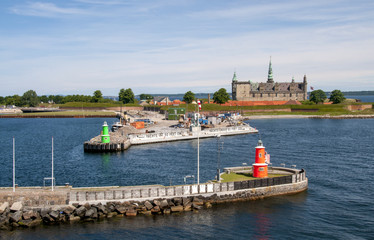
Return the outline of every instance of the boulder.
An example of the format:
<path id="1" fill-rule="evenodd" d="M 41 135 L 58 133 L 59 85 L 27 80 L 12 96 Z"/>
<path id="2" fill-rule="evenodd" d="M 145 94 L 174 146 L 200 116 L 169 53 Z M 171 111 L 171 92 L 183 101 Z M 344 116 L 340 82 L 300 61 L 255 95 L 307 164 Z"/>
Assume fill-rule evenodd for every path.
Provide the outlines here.
<path id="1" fill-rule="evenodd" d="M 87 210 L 91 209 L 91 205 L 89 203 L 85 203 L 84 206 Z"/>
<path id="2" fill-rule="evenodd" d="M 9 203 L 8 202 L 4 202 L 0 207 L 0 214 L 2 214 L 2 213 L 7 211 L 9 208 Z"/>
<path id="3" fill-rule="evenodd" d="M 171 209 L 172 212 L 179 212 L 183 211 L 183 206 L 179 205 L 180 206 L 172 206 Z"/>
<path id="4" fill-rule="evenodd" d="M 206 202 L 205 205 L 206 208 L 211 208 L 212 206 L 213 205 L 209 202 Z"/>
<path id="5" fill-rule="evenodd" d="M 141 213 L 148 216 L 153 214 L 152 213 L 151 211 L 150 211 L 142 211 Z"/>
<path id="6" fill-rule="evenodd" d="M 28 225 L 28 227 L 31 227 L 29 228 L 39 226 L 42 222 L 42 220 L 40 219 L 35 219 L 31 221 Z"/>
<path id="7" fill-rule="evenodd" d="M 182 198 L 183 206 L 185 206 L 191 202 L 191 199 L 186 197 L 184 197 Z"/>
<path id="8" fill-rule="evenodd" d="M 23 228 L 29 227 L 29 226 L 33 220 L 29 219 L 27 220 L 23 220 L 18 222 L 18 223 L 20 227 L 25 227 Z"/>
<path id="9" fill-rule="evenodd" d="M 197 197 L 194 197 L 192 202 L 196 205 L 202 206 L 204 203 L 205 202 L 201 199 Z"/>
<path id="10" fill-rule="evenodd" d="M 15 211 L 17 212 L 13 212 L 9 214 L 9 221 L 12 222 L 17 222 L 21 220 L 22 216 L 22 211 Z"/>
<path id="11" fill-rule="evenodd" d="M 107 214 L 107 218 L 111 218 L 116 216 L 119 214 L 116 212 L 110 212 Z"/>
<path id="12" fill-rule="evenodd" d="M 76 208 L 77 207 L 72 206 L 74 205 L 71 205 L 64 207 L 62 210 L 65 214 L 70 215 L 73 213 Z"/>
<path id="13" fill-rule="evenodd" d="M 130 210 L 126 211 L 126 216 L 136 216 L 137 215 L 137 211 L 133 209 L 128 209 Z"/>
<path id="14" fill-rule="evenodd" d="M 173 201 L 176 206 L 182 205 L 182 198 L 180 197 L 175 197 L 174 196 Z"/>
<path id="15" fill-rule="evenodd" d="M 159 200 L 153 200 L 154 205 L 159 206 L 161 205 L 161 201 Z"/>
<path id="16" fill-rule="evenodd" d="M 153 207 L 152 203 L 151 203 L 148 201 L 147 200 L 144 204 L 144 206 L 148 209 L 146 210 L 151 210 Z"/>
<path id="17" fill-rule="evenodd" d="M 199 210 L 203 207 L 200 205 L 195 204 L 197 203 L 192 203 L 192 207 L 195 209 Z"/>
<path id="18" fill-rule="evenodd" d="M 24 220 L 28 220 L 31 219 L 34 215 L 34 214 L 33 210 L 29 210 L 24 212 L 23 213 L 22 217 Z"/>
<path id="19" fill-rule="evenodd" d="M 161 201 L 160 206 L 161 209 L 164 209 L 169 207 L 168 202 L 168 201 L 164 199 L 164 200 Z"/>
<path id="20" fill-rule="evenodd" d="M 101 204 L 99 204 L 94 207 L 97 208 L 98 212 L 100 212 L 106 214 L 107 214 L 108 210 L 107 212 L 107 209 L 105 208 L 106 207 Z"/>
<path id="21" fill-rule="evenodd" d="M 75 222 L 80 220 L 80 217 L 78 216 L 70 215 L 69 218 L 70 223 L 71 222 Z"/>
<path id="22" fill-rule="evenodd" d="M 60 215 L 60 212 L 58 211 L 52 211 L 48 214 L 55 220 L 58 219 Z"/>
<path id="23" fill-rule="evenodd" d="M 6 229 L 6 226 L 9 222 L 9 217 L 4 216 L 0 216 L 0 229 Z M 1 227 L 5 226 L 4 227 L 4 228 Z"/>
<path id="24" fill-rule="evenodd" d="M 76 215 L 80 217 L 84 217 L 85 213 L 87 210 L 84 206 L 82 206 L 78 208 L 75 210 Z"/>
<path id="25" fill-rule="evenodd" d="M 159 213 L 160 211 L 160 207 L 158 206 L 154 206 L 151 210 L 152 213 Z"/>
<path id="26" fill-rule="evenodd" d="M 184 207 L 184 211 L 191 211 L 192 209 L 192 203 L 191 202 L 187 203 Z"/>
<path id="27" fill-rule="evenodd" d="M 171 208 L 171 206 L 175 206 L 174 202 L 170 199 L 167 199 L 169 207 L 170 206 Z"/>
<path id="28" fill-rule="evenodd" d="M 22 202 L 17 202 L 13 203 L 10 209 L 13 213 L 14 212 L 22 210 L 23 206 Z"/>
<path id="29" fill-rule="evenodd" d="M 96 219 L 98 218 L 98 213 L 96 208 L 92 207 L 92 208 L 86 211 L 85 214 L 85 218 L 89 218 Z"/>
<path id="30" fill-rule="evenodd" d="M 170 214 L 171 213 L 171 209 L 169 208 L 165 209 L 163 211 L 164 214 Z"/>
<path id="31" fill-rule="evenodd" d="M 116 211 L 120 214 L 125 214 L 128 208 L 124 206 L 118 205 L 120 206 L 116 206 Z"/>

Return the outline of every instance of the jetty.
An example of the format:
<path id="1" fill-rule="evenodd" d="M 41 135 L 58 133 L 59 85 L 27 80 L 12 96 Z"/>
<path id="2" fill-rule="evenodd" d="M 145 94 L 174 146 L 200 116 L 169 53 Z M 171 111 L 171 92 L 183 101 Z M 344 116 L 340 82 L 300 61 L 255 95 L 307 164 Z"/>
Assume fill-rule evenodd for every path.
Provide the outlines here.
<path id="1" fill-rule="evenodd" d="M 85 152 L 106 152 L 125 151 L 132 145 L 137 145 L 148 144 L 177 141 L 190 140 L 201 138 L 207 138 L 245 134 L 254 134 L 259 133 L 257 129 L 242 121 L 232 122 L 224 122 L 216 125 L 202 126 L 204 125 L 193 124 L 188 127 L 178 127 L 178 121 L 163 120 L 159 115 L 158 118 L 151 119 L 147 119 L 146 128 L 137 129 L 136 126 L 140 125 L 135 121 L 135 117 L 133 117 L 133 125 L 128 123 L 119 128 L 116 127 L 116 131 L 110 133 L 108 124 L 104 122 L 102 134 L 93 138 L 88 141 L 84 142 L 83 146 Z M 105 134 L 106 139 L 102 138 Z M 117 122 L 113 125 L 117 126 Z"/>

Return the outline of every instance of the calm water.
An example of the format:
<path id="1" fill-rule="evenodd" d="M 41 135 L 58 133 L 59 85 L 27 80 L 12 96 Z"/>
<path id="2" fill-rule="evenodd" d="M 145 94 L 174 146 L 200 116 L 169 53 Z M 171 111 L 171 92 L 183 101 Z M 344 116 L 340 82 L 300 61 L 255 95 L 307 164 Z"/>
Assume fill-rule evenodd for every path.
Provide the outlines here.
<path id="1" fill-rule="evenodd" d="M 94 223 L 42 227 L 11 232 L 0 232 L 0 238 L 29 239 L 119 239 L 123 238 L 138 239 L 178 239 L 182 238 L 205 239 L 225 238 L 230 239 L 374 239 L 373 177 L 374 173 L 374 119 L 340 120 L 318 119 L 279 119 L 275 120 L 258 120 L 249 122 L 261 131 L 261 137 L 274 165 L 284 163 L 288 166 L 295 164 L 299 168 L 305 168 L 309 179 L 309 191 L 295 195 L 277 197 L 256 201 L 220 205 L 197 213 L 184 213 L 177 215 L 128 218 L 121 218 Z M 12 186 L 12 136 L 16 137 L 17 183 L 21 186 L 43 185 L 43 177 L 50 177 L 51 145 L 51 136 L 54 136 L 55 173 L 57 184 L 69 183 L 75 186 L 135 185 L 144 184 L 182 184 L 184 175 L 196 174 L 196 141 L 189 141 L 131 147 L 127 152 L 115 154 L 87 154 L 83 152 L 82 142 L 99 133 L 103 120 L 113 123 L 114 119 L 0 119 L 0 164 L 0 186 Z M 246 135 L 244 136 L 223 137 L 224 145 L 221 156 L 221 167 L 235 166 L 254 162 L 254 151 L 259 135 Z M 205 139 L 200 141 L 201 159 L 200 178 L 202 182 L 214 178 L 217 162 L 217 139 Z"/>

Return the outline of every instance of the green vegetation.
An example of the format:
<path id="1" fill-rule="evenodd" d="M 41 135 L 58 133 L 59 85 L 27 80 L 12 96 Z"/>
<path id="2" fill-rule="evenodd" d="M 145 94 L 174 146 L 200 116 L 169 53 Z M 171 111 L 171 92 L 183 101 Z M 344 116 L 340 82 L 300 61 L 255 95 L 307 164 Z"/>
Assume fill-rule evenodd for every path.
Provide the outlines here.
<path id="1" fill-rule="evenodd" d="M 24 106 L 32 107 L 36 107 L 40 102 L 40 101 L 35 91 L 31 90 L 27 90 L 29 91 L 25 92 L 21 98 L 21 104 Z"/>
<path id="2" fill-rule="evenodd" d="M 313 102 L 317 104 L 319 103 L 323 103 L 327 98 L 326 93 L 324 91 L 320 90 L 315 90 L 310 93 L 309 101 Z"/>
<path id="3" fill-rule="evenodd" d="M 213 97 L 213 101 L 216 103 L 221 104 L 225 103 L 230 100 L 230 96 L 226 91 L 226 89 L 222 88 L 220 89 L 214 93 Z"/>
<path id="4" fill-rule="evenodd" d="M 193 100 L 194 102 L 195 98 L 195 94 L 191 91 L 187 91 L 189 92 L 186 92 L 183 98 L 183 101 L 187 103 L 187 104 L 191 104 Z"/>
<path id="5" fill-rule="evenodd" d="M 227 182 L 240 181 L 253 180 L 258 178 L 254 178 L 251 173 L 233 173 L 227 174 L 225 173 L 221 175 L 222 181 L 220 182 Z M 277 174 L 268 174 L 268 177 L 272 178 L 274 177 L 278 177 L 285 176 L 287 175 Z"/>
<path id="6" fill-rule="evenodd" d="M 97 90 L 93 93 L 92 102 L 99 102 L 103 100 L 102 92 L 99 90 Z"/>
<path id="7" fill-rule="evenodd" d="M 125 103 L 125 104 L 130 103 L 135 103 L 135 96 L 131 88 L 126 89 L 126 90 L 122 88 L 119 93 L 119 101 Z"/>
<path id="8" fill-rule="evenodd" d="M 28 113 L 12 114 L 6 115 L 9 116 L 14 116 L 12 115 L 20 116 L 24 115 L 25 116 L 34 116 L 32 115 L 41 116 L 85 116 L 90 116 L 99 115 L 105 117 L 103 116 L 107 116 L 114 117 L 116 114 L 114 112 L 94 111 L 61 111 L 57 112 L 40 112 Z"/>
<path id="9" fill-rule="evenodd" d="M 331 101 L 335 104 L 341 103 L 347 98 L 345 98 L 343 93 L 339 90 L 334 90 L 334 92 L 333 90 L 329 99 Z"/>
<path id="10" fill-rule="evenodd" d="M 140 96 L 140 100 L 152 100 L 154 97 L 152 95 L 148 94 L 140 94 L 139 98 Z"/>

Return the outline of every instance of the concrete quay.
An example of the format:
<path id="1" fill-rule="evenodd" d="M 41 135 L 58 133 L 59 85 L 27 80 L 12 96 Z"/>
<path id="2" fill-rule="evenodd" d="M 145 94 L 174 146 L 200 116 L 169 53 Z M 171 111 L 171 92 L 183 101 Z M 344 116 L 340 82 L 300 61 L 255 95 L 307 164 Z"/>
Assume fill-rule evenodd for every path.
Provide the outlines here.
<path id="1" fill-rule="evenodd" d="M 132 186 L 122 187 L 118 186 L 104 187 L 74 188 L 70 186 L 64 186 L 58 187 L 52 192 L 50 188 L 35 187 L 31 188 L 17 188 L 14 193 L 11 188 L 0 188 L 0 229 L 9 230 L 21 227 L 34 227 L 41 224 L 56 224 L 66 222 L 91 221 L 118 216 L 126 216 L 131 217 L 141 214 L 146 215 L 169 214 L 175 212 L 194 211 L 210 207 L 214 204 L 225 202 L 245 201 L 286 194 L 293 194 L 304 191 L 308 188 L 308 181 L 304 170 L 272 167 L 272 170 L 286 174 L 285 176 L 232 182 L 218 183 L 210 182 L 197 185 L 198 184 L 171 186 L 154 185 L 144 186 Z"/>

